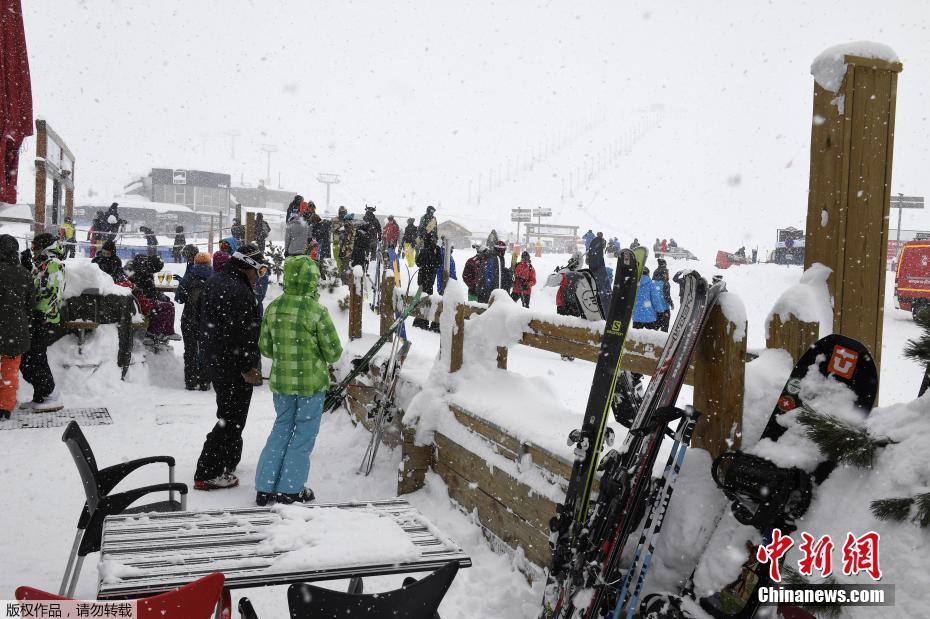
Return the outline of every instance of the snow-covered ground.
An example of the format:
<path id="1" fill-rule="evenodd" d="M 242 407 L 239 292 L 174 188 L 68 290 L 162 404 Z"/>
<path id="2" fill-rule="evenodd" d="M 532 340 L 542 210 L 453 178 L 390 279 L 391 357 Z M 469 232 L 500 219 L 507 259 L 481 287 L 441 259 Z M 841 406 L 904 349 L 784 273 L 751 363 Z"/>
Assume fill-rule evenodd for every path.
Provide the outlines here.
<path id="1" fill-rule="evenodd" d="M 52 367 L 69 407 L 107 406 L 114 424 L 84 429 L 102 466 L 146 455 L 169 454 L 178 458 L 179 480 L 190 482 L 203 438 L 214 422 L 214 394 L 184 391 L 179 343 L 171 354 L 148 355 L 145 363 L 132 366 L 124 382 L 115 363 L 116 335 L 113 327 L 103 327 L 87 342 L 84 356 L 105 361 L 98 370 L 61 367 L 77 351 L 73 337 L 66 338 L 51 348 Z M 6 564 L 17 568 L 0 570 L 0 589 L 9 592 L 22 583 L 56 591 L 83 498 L 79 479 L 57 428 L 0 432 L 0 450 L 4 451 L 3 487 L 12 500 L 0 536 Z M 522 437 L 567 454 L 564 437 L 580 421 L 594 364 L 562 361 L 555 354 L 515 345 L 510 349 L 509 372 L 490 371 L 494 387 L 474 385 L 458 394 L 467 401 L 484 401 L 488 414 Z M 492 549 L 471 516 L 462 513 L 449 502 L 443 482 L 431 473 L 424 489 L 406 497 L 473 557 L 474 567 L 460 572 L 441 609 L 442 617 L 535 617 L 541 597 L 540 585 L 530 586 L 520 569 L 522 558 Z M 342 413 L 326 416 L 312 460 L 310 483 L 321 501 L 388 498 L 395 495 L 399 450 L 383 449 L 370 478 L 355 473 L 369 435 Z M 701 548 L 693 539 L 707 539 L 707 525 L 722 508 L 722 496 L 709 484 L 707 453 L 690 451 L 665 533 L 668 549 L 660 546 L 653 583 L 671 587 L 697 560 Z M 744 301 L 749 319 L 749 348 L 764 347 L 764 320 L 780 293 L 800 279 L 800 268 L 754 265 L 722 271 L 730 290 Z M 210 493 L 191 492 L 189 505 L 191 510 L 252 505 L 254 467 L 274 417 L 270 394 L 263 386 L 255 391 L 245 433 L 240 488 Z M 894 309 L 890 297 L 886 306 L 881 395 L 883 405 L 911 401 L 916 395 L 922 369 L 899 354 L 906 340 L 919 334 L 908 313 Z M 747 366 L 747 435 L 758 432 L 791 365 L 786 356 L 772 351 Z M 920 548 L 924 535 L 911 524 L 900 524 L 883 558 L 886 571 L 910 609 L 920 595 L 913 572 L 923 569 Z M 906 493 L 926 479 L 926 466 L 917 458 L 886 461 L 893 477 L 903 466 L 908 475 L 878 482 L 875 477 L 841 471 L 829 496 L 868 486 L 867 496 Z M 436 360 L 440 335 L 408 328 L 414 347 L 402 373 L 411 382 L 426 383 Z M 243 590 L 267 616 L 285 613 L 284 588 Z M 378 319 L 365 307 L 363 339 L 349 344 L 341 364 L 373 342 Z M 926 405 L 922 402 L 879 409 L 874 416 L 886 426 L 902 409 L 910 420 Z M 76 593 L 82 597 L 94 597 L 96 556 L 89 558 Z M 554 311 L 554 289 L 535 289 L 530 309 L 534 312 Z M 345 288 L 323 295 L 342 334 L 346 333 L 347 315 L 336 308 Z M 568 257 L 547 254 L 535 260 L 539 280 Z M 381 577 L 366 581 L 367 592 L 398 587 L 401 577 Z M 131 483 L 163 481 L 163 469 L 135 472 Z M 874 525 L 860 500 L 854 508 L 856 526 Z M 696 268 L 708 277 L 718 272 L 706 263 L 671 264 L 670 268 Z M 826 506 L 816 502 L 811 513 L 811 526 L 824 522 Z M 23 382 L 19 400 L 28 399 L 32 389 Z M 692 393 L 686 387 L 679 402 L 689 402 Z M 281 291 L 272 283 L 267 302 Z M 458 252 L 459 270 L 468 253 Z M 684 559 L 670 564 L 668 552 Z M 860 610 L 850 616 L 874 616 Z"/>

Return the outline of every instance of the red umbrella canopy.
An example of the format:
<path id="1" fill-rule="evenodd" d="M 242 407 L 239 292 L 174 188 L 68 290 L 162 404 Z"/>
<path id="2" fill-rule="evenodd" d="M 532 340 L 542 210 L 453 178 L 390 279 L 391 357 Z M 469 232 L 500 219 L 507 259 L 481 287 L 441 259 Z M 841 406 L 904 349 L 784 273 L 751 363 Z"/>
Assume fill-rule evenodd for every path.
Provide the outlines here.
<path id="1" fill-rule="evenodd" d="M 0 0 L 0 202 L 16 203 L 16 185 L 18 170 L 19 149 L 24 138 L 33 134 L 33 118 L 31 84 L 21 4 L 21 0 Z"/>

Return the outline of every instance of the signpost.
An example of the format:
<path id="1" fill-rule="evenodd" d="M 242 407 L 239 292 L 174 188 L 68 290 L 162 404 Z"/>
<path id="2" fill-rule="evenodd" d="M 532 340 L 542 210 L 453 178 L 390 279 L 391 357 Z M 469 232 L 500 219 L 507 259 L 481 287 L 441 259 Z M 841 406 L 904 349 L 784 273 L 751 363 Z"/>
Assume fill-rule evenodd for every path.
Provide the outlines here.
<path id="1" fill-rule="evenodd" d="M 890 208 L 898 208 L 898 214 L 896 240 L 895 255 L 900 247 L 900 242 L 901 220 L 902 209 L 909 208 L 920 209 L 924 209 L 924 197 L 920 196 L 905 196 L 899 193 L 897 196 L 890 196 Z"/>
<path id="2" fill-rule="evenodd" d="M 518 243 L 520 238 L 520 223 L 528 223 L 532 221 L 532 213 L 531 209 L 521 208 L 516 208 L 511 210 L 511 221 L 517 223 L 517 237 Z"/>

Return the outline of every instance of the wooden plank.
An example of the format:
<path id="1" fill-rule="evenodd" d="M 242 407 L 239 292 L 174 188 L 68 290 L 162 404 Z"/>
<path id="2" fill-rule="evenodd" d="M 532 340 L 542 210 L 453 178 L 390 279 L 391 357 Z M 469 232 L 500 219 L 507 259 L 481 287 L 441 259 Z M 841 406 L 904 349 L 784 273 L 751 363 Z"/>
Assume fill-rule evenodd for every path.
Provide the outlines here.
<path id="1" fill-rule="evenodd" d="M 437 464 L 435 470 L 447 485 L 449 496 L 468 511 L 476 510 L 480 524 L 496 537 L 513 548 L 521 547 L 528 559 L 540 566 L 547 567 L 551 564 L 551 553 L 548 546 L 547 534 L 535 528 L 492 497 L 476 487 L 468 480 L 442 464 Z"/>
<path id="2" fill-rule="evenodd" d="M 255 220 L 255 212 L 246 212 L 245 231 L 245 239 L 246 243 L 254 242 Z"/>
<path id="3" fill-rule="evenodd" d="M 355 278 L 350 268 L 349 287 L 350 295 L 349 306 L 348 336 L 350 340 L 360 339 L 362 336 L 362 307 L 363 303 L 361 291 L 357 289 Z"/>
<path id="4" fill-rule="evenodd" d="M 416 428 L 404 427 L 402 433 L 402 458 L 401 465 L 398 470 L 397 489 L 398 495 L 408 494 L 424 487 L 426 474 L 433 462 L 433 445 L 415 445 Z"/>
<path id="5" fill-rule="evenodd" d="M 601 330 L 595 331 L 582 327 L 575 327 L 550 323 L 539 320 L 531 320 L 528 325 L 535 333 L 552 337 L 587 343 L 599 347 L 602 335 Z M 591 323 L 594 324 L 604 324 L 602 323 Z"/>
<path id="6" fill-rule="evenodd" d="M 480 435 L 494 443 L 500 453 L 511 460 L 518 461 L 523 452 L 523 444 L 504 430 L 492 423 L 476 416 L 455 404 L 448 404 L 449 408 L 458 422 L 470 430 Z"/>
<path id="7" fill-rule="evenodd" d="M 716 305 L 712 310 L 694 354 L 695 379 L 693 404 L 702 414 L 695 427 L 692 442 L 693 447 L 705 449 L 715 458 L 725 451 L 739 448 L 742 424 L 745 375 L 746 323 L 735 325 L 729 321 L 720 305 Z M 736 342 L 733 336 L 734 331 L 741 328 L 745 336 Z"/>
<path id="8" fill-rule="evenodd" d="M 555 513 L 555 503 L 500 469 L 493 469 L 480 457 L 437 431 L 435 435 L 436 461 L 451 469 L 466 479 L 477 484 L 482 491 L 491 496 L 541 531 L 547 530 L 549 520 Z"/>
<path id="9" fill-rule="evenodd" d="M 449 373 L 456 372 L 461 369 L 463 362 L 465 325 L 464 324 L 464 306 L 460 305 L 456 305 L 455 310 L 454 321 L 455 329 L 451 337 L 451 347 L 449 357 Z"/>
<path id="10" fill-rule="evenodd" d="M 570 476 L 572 467 L 569 461 L 543 448 L 531 443 L 522 443 L 497 425 L 480 418 L 453 403 L 448 406 L 459 422 L 470 430 L 489 440 L 493 449 L 505 457 L 519 463 L 522 455 L 529 454 L 532 458 L 534 464 L 553 475 L 567 480 Z"/>
<path id="11" fill-rule="evenodd" d="M 769 325 L 766 342 L 766 347 L 770 349 L 782 349 L 788 351 L 795 363 L 819 338 L 819 323 L 799 321 L 795 316 L 783 323 L 778 315 L 774 315 Z"/>
<path id="12" fill-rule="evenodd" d="M 392 273 L 386 271 L 382 280 L 380 292 L 379 315 L 380 319 L 379 326 L 379 335 L 383 336 L 387 332 L 395 320 L 394 303 L 394 293 L 395 281 Z"/>
<path id="13" fill-rule="evenodd" d="M 590 345 L 552 337 L 547 335 L 541 335 L 534 333 L 525 332 L 521 338 L 520 343 L 525 345 L 559 354 L 573 357 L 579 359 L 595 362 L 598 357 L 598 348 Z"/>

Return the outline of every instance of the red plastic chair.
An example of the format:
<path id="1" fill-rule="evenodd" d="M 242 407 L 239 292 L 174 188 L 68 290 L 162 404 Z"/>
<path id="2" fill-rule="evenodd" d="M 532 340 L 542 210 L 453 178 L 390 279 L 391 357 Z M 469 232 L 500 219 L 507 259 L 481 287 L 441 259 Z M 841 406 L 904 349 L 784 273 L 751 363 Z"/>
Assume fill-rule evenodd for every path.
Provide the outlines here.
<path id="1" fill-rule="evenodd" d="M 213 617 L 217 604 L 221 604 L 222 617 L 231 617 L 231 601 L 228 591 L 224 590 L 225 579 L 223 573 L 213 573 L 174 590 L 155 596 L 138 600 L 137 619 L 209 619 Z M 16 588 L 15 597 L 18 601 L 30 601 L 67 600 L 72 599 L 25 586 Z"/>

